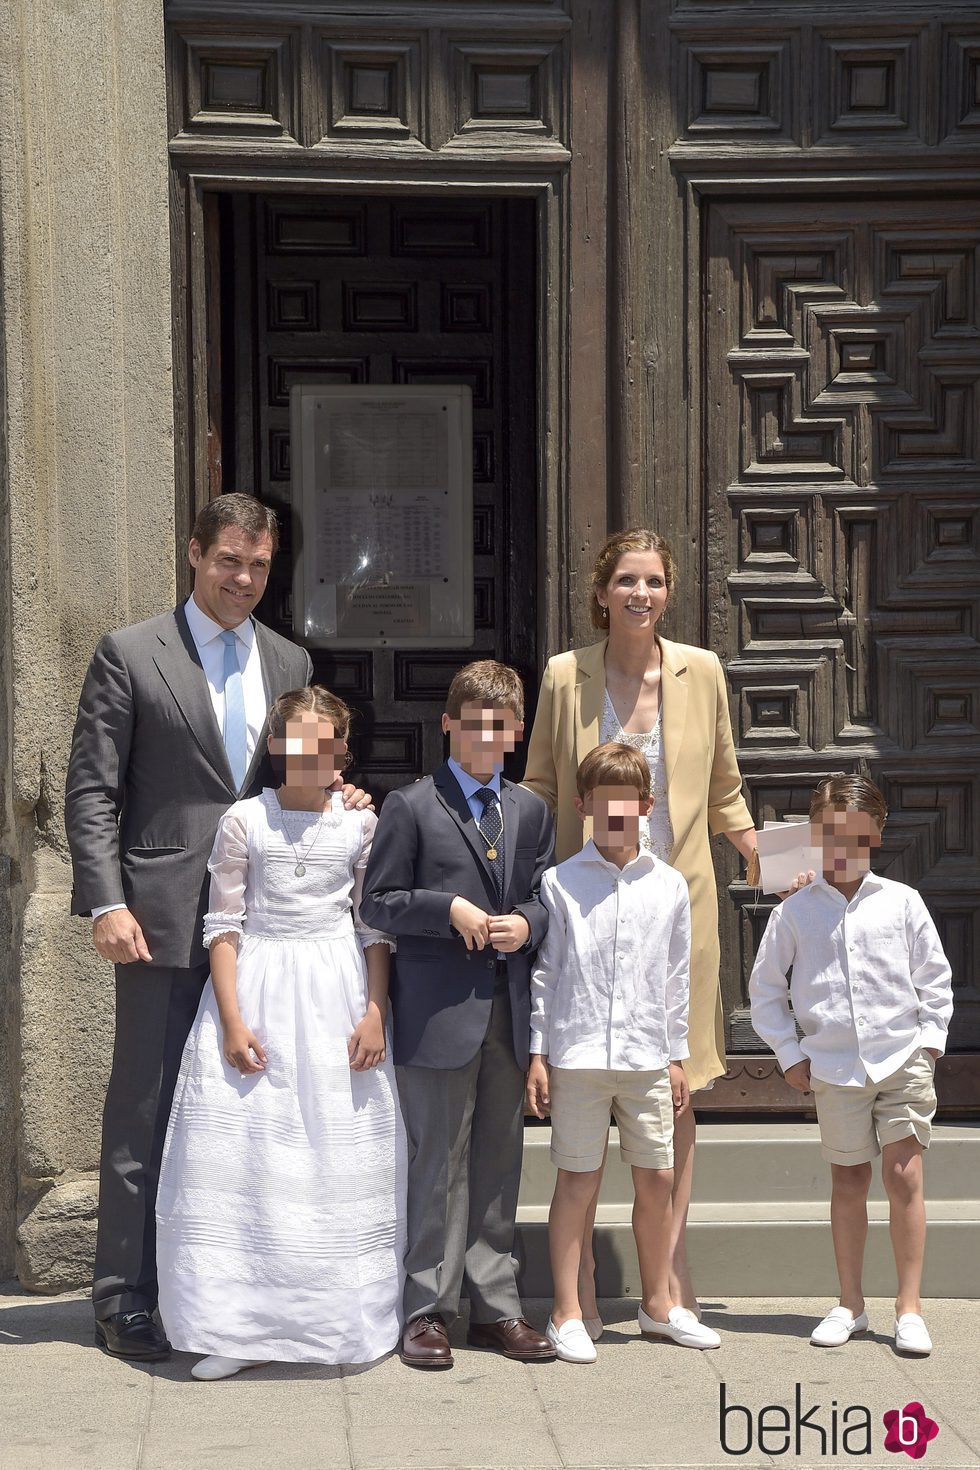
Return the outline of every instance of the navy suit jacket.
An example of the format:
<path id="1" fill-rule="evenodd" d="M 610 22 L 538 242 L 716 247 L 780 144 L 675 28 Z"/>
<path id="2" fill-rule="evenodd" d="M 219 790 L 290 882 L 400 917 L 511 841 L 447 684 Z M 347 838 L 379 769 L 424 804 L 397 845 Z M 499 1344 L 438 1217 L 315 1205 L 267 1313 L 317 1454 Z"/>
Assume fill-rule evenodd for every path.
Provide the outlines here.
<path id="1" fill-rule="evenodd" d="M 487 1032 L 496 976 L 496 953 L 490 948 L 469 951 L 450 923 L 450 906 L 458 894 L 491 913 L 521 912 L 529 923 L 530 937 L 524 949 L 506 956 L 513 1024 L 514 1055 L 520 1068 L 527 1069 L 530 1016 L 530 975 L 536 949 L 545 936 L 549 916 L 537 896 L 543 871 L 554 862 L 554 824 L 545 802 L 533 792 L 504 779 L 501 784 L 505 868 L 503 902 L 499 904 L 485 845 L 467 802 L 447 764 L 428 778 L 390 793 L 384 801 L 366 874 L 359 914 L 368 925 L 398 937 L 390 984 L 394 1063 L 443 1069 L 461 1068 L 474 1057 Z"/>

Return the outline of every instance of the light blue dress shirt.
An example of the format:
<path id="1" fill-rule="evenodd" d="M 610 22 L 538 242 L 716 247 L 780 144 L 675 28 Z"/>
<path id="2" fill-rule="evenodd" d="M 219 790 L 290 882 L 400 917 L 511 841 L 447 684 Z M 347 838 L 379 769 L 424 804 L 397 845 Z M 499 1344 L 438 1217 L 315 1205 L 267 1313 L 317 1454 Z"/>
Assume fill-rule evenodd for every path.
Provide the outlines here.
<path id="1" fill-rule="evenodd" d="M 501 792 L 500 779 L 500 771 L 496 772 L 490 780 L 485 782 L 478 780 L 464 770 L 454 758 L 449 757 L 448 766 L 461 789 L 478 826 L 484 810 L 483 802 L 476 794 L 480 789 L 488 788 L 494 791 L 499 809 Z"/>

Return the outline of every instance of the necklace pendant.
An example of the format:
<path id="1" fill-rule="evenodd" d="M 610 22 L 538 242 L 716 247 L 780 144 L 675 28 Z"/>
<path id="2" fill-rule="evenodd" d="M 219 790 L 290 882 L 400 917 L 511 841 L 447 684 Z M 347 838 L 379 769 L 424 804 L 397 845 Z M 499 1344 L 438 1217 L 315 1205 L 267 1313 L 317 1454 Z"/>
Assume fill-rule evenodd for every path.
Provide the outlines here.
<path id="1" fill-rule="evenodd" d="M 301 877 L 305 875 L 306 869 L 305 865 L 301 862 L 295 866 L 294 872 L 297 877 Z"/>
<path id="2" fill-rule="evenodd" d="M 498 854 L 494 845 L 487 850 L 487 857 L 491 862 L 496 860 Z"/>

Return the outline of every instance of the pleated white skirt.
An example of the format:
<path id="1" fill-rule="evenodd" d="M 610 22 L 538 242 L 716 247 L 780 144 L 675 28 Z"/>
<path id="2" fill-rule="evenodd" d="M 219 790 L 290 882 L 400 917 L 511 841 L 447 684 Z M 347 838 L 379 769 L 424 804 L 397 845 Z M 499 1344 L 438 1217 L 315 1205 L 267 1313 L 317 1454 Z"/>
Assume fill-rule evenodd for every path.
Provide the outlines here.
<path id="1" fill-rule="evenodd" d="M 210 979 L 185 1048 L 166 1140 L 157 1201 L 160 1313 L 169 1338 L 178 1350 L 256 1360 L 365 1363 L 395 1348 L 400 1334 L 405 1240 L 406 1144 L 390 1058 L 371 1072 L 351 1072 L 346 1045 L 366 1006 L 366 970 L 354 933 L 333 938 L 283 939 L 247 935 L 239 942 L 238 991 L 240 1012 L 267 1052 L 266 1071 L 244 1078 L 222 1058 L 220 1021 Z"/>

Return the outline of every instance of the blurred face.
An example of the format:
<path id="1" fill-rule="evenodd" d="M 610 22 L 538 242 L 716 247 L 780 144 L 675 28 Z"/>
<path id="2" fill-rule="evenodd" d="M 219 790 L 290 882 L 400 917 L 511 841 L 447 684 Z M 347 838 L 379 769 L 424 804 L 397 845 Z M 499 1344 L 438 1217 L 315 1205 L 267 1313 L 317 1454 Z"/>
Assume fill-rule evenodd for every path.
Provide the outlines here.
<path id="1" fill-rule="evenodd" d="M 194 599 L 201 609 L 223 628 L 235 628 L 248 617 L 264 593 L 272 561 L 272 537 L 266 532 L 253 541 L 238 527 L 229 527 L 222 530 L 205 553 L 194 538 L 189 543 L 188 556 L 194 571 Z"/>
<path id="2" fill-rule="evenodd" d="M 596 598 L 600 605 L 608 609 L 610 634 L 626 630 L 651 632 L 664 611 L 668 600 L 667 584 L 662 558 L 658 552 L 627 552 L 619 559 L 607 586 L 596 590 Z"/>
<path id="3" fill-rule="evenodd" d="M 642 797 L 635 787 L 610 785 L 596 787 L 583 798 L 576 798 L 576 807 L 582 817 L 591 817 L 593 821 L 593 840 L 601 850 L 630 852 L 639 846 L 641 821 L 652 810 L 653 800 L 652 796 Z"/>
<path id="4" fill-rule="evenodd" d="M 289 787 L 329 788 L 342 771 L 348 747 L 345 739 L 337 735 L 331 722 L 313 711 L 304 711 L 287 721 L 285 735 L 281 737 L 268 736 L 268 746 L 270 753 L 284 763 L 283 783 Z"/>
<path id="5" fill-rule="evenodd" d="M 881 831 L 870 813 L 851 807 L 825 807 L 812 819 L 811 826 L 814 844 L 821 849 L 823 873 L 828 882 L 858 883 L 870 869 L 872 850 L 881 846 Z"/>
<path id="6" fill-rule="evenodd" d="M 502 768 L 505 755 L 514 750 L 523 733 L 523 724 L 510 708 L 472 703 L 462 705 L 459 720 L 454 720 L 445 712 L 442 718 L 442 729 L 449 737 L 451 755 L 466 772 L 476 775 L 492 775 Z"/>

